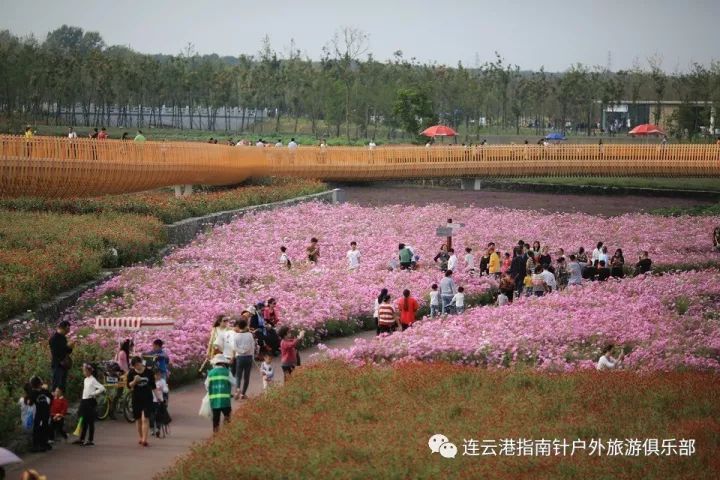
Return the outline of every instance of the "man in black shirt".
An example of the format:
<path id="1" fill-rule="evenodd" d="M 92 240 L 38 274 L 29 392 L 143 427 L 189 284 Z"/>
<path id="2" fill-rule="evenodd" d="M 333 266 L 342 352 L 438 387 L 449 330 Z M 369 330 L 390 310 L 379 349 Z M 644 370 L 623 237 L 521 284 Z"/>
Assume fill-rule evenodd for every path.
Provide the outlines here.
<path id="1" fill-rule="evenodd" d="M 145 367 L 141 358 L 136 356 L 131 360 L 131 368 L 128 374 L 128 387 L 132 390 L 133 412 L 136 421 L 139 438 L 139 444 L 148 447 L 149 422 L 150 416 L 153 410 L 153 391 L 156 388 L 153 370 Z"/>
<path id="2" fill-rule="evenodd" d="M 640 260 L 636 265 L 636 269 L 637 273 L 642 274 L 650 272 L 652 263 L 651 259 L 649 259 L 649 255 L 647 251 L 643 251 L 640 256 Z"/>
<path id="3" fill-rule="evenodd" d="M 71 366 L 70 355 L 73 349 L 73 344 L 68 342 L 66 336 L 69 333 L 70 325 L 68 321 L 61 321 L 58 325 L 56 331 L 51 337 L 49 342 L 51 353 L 51 365 L 53 377 L 52 386 L 53 391 L 58 387 L 65 391 L 68 370 Z"/>

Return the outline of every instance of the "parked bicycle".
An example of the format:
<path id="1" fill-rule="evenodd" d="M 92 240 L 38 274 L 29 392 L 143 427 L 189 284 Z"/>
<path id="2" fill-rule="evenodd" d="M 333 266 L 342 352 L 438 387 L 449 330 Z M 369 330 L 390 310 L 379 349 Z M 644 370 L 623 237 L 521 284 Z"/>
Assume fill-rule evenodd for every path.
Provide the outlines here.
<path id="1" fill-rule="evenodd" d="M 127 387 L 126 377 L 114 361 L 100 363 L 96 370 L 96 379 L 105 386 L 106 391 L 99 395 L 97 399 L 96 415 L 98 420 L 103 420 L 109 417 L 114 419 L 116 412 L 119 408 L 127 422 L 131 423 L 135 421 L 132 405 L 132 396 L 130 391 Z"/>

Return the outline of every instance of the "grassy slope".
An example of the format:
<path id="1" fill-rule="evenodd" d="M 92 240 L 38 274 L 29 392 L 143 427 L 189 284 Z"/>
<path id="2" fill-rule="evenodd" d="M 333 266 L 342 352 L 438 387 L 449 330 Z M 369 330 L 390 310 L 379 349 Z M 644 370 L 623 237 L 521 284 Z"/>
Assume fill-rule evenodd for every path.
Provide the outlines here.
<path id="1" fill-rule="evenodd" d="M 443 364 L 354 369 L 339 364 L 325 363 L 296 372 L 290 384 L 246 405 L 234 416 L 232 425 L 213 440 L 197 447 L 160 478 L 170 480 L 245 478 L 476 478 L 491 479 L 524 478 L 530 479 L 623 478 L 715 478 L 720 468 L 720 425 L 718 421 L 720 388 L 715 375 L 698 373 L 662 373 L 644 376 L 621 372 L 610 373 L 588 372 L 552 375 L 521 371 L 492 371 Z M 463 457 L 463 438 L 475 440 L 513 438 L 584 440 L 618 438 L 695 438 L 697 451 L 693 457 L 591 457 L 583 453 L 572 457 Z M 433 433 L 443 433 L 458 445 L 459 455 L 453 460 L 430 454 L 427 443 Z"/>

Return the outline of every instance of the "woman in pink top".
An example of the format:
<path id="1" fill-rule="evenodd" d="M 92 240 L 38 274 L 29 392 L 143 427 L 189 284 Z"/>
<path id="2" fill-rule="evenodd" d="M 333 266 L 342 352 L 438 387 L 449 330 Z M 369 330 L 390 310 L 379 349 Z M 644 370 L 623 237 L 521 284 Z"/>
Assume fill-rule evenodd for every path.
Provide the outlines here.
<path id="1" fill-rule="evenodd" d="M 501 266 L 500 270 L 502 274 L 504 274 L 509 271 L 511 264 L 512 260 L 510 255 L 507 251 L 504 255 Z"/>
<path id="2" fill-rule="evenodd" d="M 127 374 L 129 370 L 129 359 L 132 348 L 132 340 L 126 339 L 121 343 L 120 348 L 116 355 L 115 360 L 124 374 Z"/>
<path id="3" fill-rule="evenodd" d="M 296 339 L 290 335 L 288 326 L 282 326 L 279 330 L 278 334 L 281 339 L 280 347 L 281 355 L 281 363 L 282 369 L 286 377 L 291 374 L 297 364 L 297 344 L 304 336 L 305 332 L 301 331 Z"/>

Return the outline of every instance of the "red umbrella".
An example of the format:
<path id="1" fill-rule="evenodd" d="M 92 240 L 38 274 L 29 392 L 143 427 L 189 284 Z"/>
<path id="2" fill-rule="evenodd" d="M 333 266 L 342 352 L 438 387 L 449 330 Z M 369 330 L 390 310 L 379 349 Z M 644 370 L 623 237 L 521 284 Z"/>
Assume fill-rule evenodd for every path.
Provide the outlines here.
<path id="1" fill-rule="evenodd" d="M 665 132 L 660 129 L 660 128 L 653 124 L 642 124 L 633 128 L 629 133 L 631 135 L 665 135 Z"/>
<path id="2" fill-rule="evenodd" d="M 428 137 L 445 136 L 456 136 L 458 133 L 451 128 L 443 125 L 437 125 L 426 128 L 421 134 Z"/>

